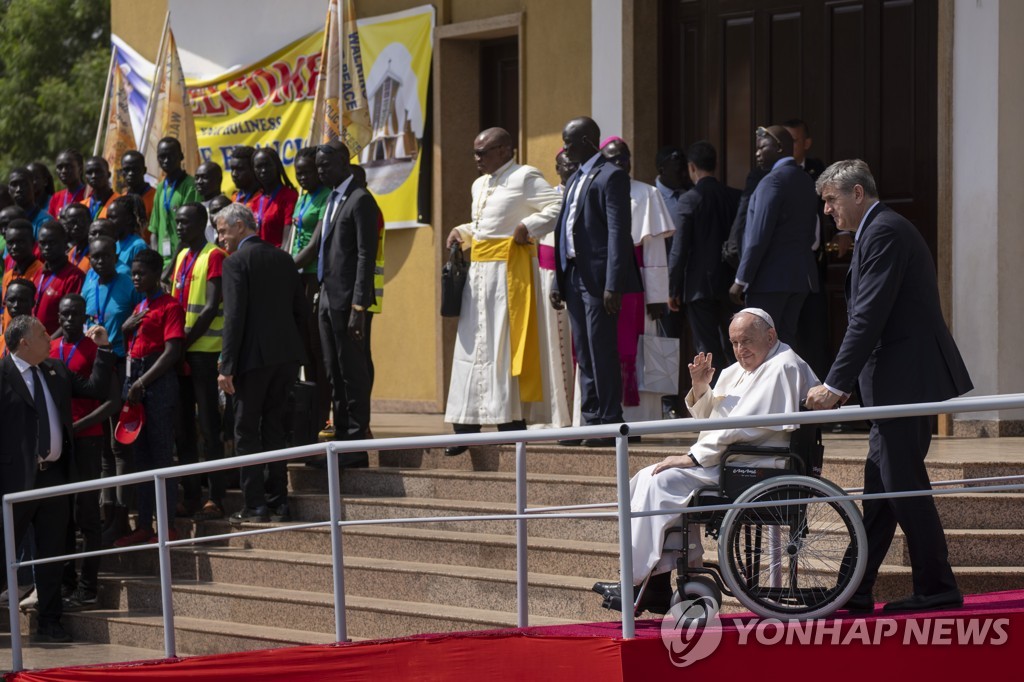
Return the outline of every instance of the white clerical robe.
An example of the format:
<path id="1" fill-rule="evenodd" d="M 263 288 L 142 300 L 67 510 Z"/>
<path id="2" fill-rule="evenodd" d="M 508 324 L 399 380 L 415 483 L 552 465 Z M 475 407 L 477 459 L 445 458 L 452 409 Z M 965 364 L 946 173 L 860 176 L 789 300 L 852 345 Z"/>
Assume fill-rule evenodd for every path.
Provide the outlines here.
<path id="1" fill-rule="evenodd" d="M 691 389 L 685 400 L 689 413 L 697 419 L 763 415 L 799 411 L 799 404 L 810 388 L 820 383 L 809 366 L 786 344 L 778 342 L 761 366 L 748 373 L 737 362 L 724 370 L 715 387 L 696 400 Z M 667 469 L 654 476 L 654 465 L 642 469 L 631 480 L 631 508 L 634 512 L 676 508 L 688 505 L 694 491 L 701 487 L 718 484 L 721 456 L 731 443 L 768 446 L 788 446 L 791 431 L 796 429 L 795 425 L 702 431 L 689 451 L 702 466 Z M 633 544 L 632 556 L 634 581 L 639 585 L 648 574 L 671 571 L 676 563 L 674 554 L 663 555 L 665 530 L 679 521 L 680 515 L 667 514 L 633 518 L 631 523 Z M 751 466 L 785 467 L 784 458 L 760 457 L 751 459 Z"/>
<path id="2" fill-rule="evenodd" d="M 511 374 L 511 345 L 508 306 L 507 263 L 503 262 L 474 262 L 470 266 L 463 295 L 454 353 L 445 421 L 462 424 L 500 424 L 524 418 L 523 406 L 520 401 L 518 379 Z M 473 240 L 481 241 L 511 238 L 517 225 L 523 222 L 532 238 L 539 239 L 553 229 L 560 209 L 561 196 L 544 178 L 537 169 L 510 161 L 493 174 L 480 176 L 472 185 L 472 222 L 457 226 L 465 248 L 469 248 Z"/>

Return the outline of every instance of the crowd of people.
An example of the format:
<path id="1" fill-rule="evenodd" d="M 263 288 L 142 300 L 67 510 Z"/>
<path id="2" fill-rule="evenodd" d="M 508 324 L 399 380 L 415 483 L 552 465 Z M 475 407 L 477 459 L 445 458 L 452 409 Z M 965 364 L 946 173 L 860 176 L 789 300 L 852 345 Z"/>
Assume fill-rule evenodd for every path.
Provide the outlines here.
<path id="1" fill-rule="evenodd" d="M 602 140 L 597 122 L 582 116 L 566 123 L 556 166 L 562 185 L 553 189 L 537 169 L 515 162 L 514 144 L 508 132 L 493 127 L 475 137 L 473 152 L 481 176 L 473 183 L 471 221 L 451 230 L 446 244 L 470 250 L 470 265 L 463 294 L 446 416 L 458 433 L 479 431 L 485 424 L 509 431 L 535 425 L 604 424 L 661 417 L 661 397 L 639 381 L 639 337 L 660 332 L 680 339 L 686 324 L 694 350 L 684 405 L 697 418 L 759 415 L 838 407 L 857 389 L 865 406 L 949 399 L 972 389 L 969 375 L 941 314 L 934 264 L 921 234 L 904 218 L 879 202 L 874 179 L 863 160 L 840 161 L 828 166 L 806 156 L 812 143 L 806 123 L 798 119 L 755 129 L 756 163 L 742 191 L 727 187 L 716 178 L 717 152 L 707 141 L 659 150 L 655 187 L 630 178 L 632 160 L 627 142 L 617 137 Z M 904 529 L 911 557 L 914 593 L 884 605 L 887 612 L 957 607 L 963 602 L 950 566 L 942 527 L 931 496 L 864 501 L 864 519 L 868 537 L 866 574 L 845 608 L 858 613 L 875 609 L 872 589 L 897 525 Z M 630 481 L 633 512 L 674 509 L 689 504 L 695 489 L 718 482 L 720 457 L 731 444 L 786 444 L 793 426 L 702 431 L 691 449 L 642 470 Z M 929 488 L 925 464 L 934 416 L 873 421 L 863 487 L 868 494 Z M 665 614 L 674 593 L 669 579 L 678 553 L 665 552 L 664 531 L 679 518 L 670 514 L 632 518 L 634 582 L 647 584 L 638 608 Z M 826 350 L 827 306 L 823 289 L 827 241 L 841 257 L 853 249 L 846 287 L 848 328 L 834 360 Z M 599 581 L 594 587 L 609 608 L 622 608 L 620 583 Z M 559 441 L 566 446 L 611 447 L 613 437 Z M 700 567 L 700 538 L 685 542 L 695 551 L 685 561 Z M 447 455 L 461 455 L 466 447 L 450 447 Z"/>
<path id="2" fill-rule="evenodd" d="M 484 129 L 472 144 L 479 176 L 473 184 L 470 221 L 449 231 L 446 245 L 469 252 L 445 418 L 459 433 L 656 419 L 679 406 L 677 395 L 650 388 L 637 352 L 645 335 L 690 340 L 695 358 L 678 378 L 689 414 L 722 416 L 833 407 L 858 387 L 864 405 L 948 398 L 971 389 L 969 377 L 939 311 L 934 266 L 917 230 L 877 201 L 878 191 L 863 161 L 825 165 L 806 156 L 812 142 L 803 120 L 756 128 L 756 163 L 741 191 L 717 180 L 717 151 L 706 141 L 659 150 L 655 186 L 633 179 L 631 147 L 620 137 L 602 139 L 597 122 L 582 116 L 566 123 L 555 167 L 561 183 L 553 188 L 538 169 L 515 162 L 515 141 L 503 128 Z M 178 140 L 166 137 L 158 143 L 159 183 L 151 187 L 144 155 L 132 150 L 122 157 L 117 192 L 106 160 L 66 149 L 55 158 L 60 191 L 43 163 L 12 169 L 0 191 L 4 305 L 0 395 L 2 493 L 197 461 L 274 450 L 310 437 L 289 433 L 287 396 L 305 395 L 318 423 L 334 420 L 329 435 L 338 440 L 371 439 L 372 323 L 383 298 L 384 217 L 344 144 L 336 141 L 297 152 L 294 187 L 273 147 L 235 147 L 228 163 L 235 194 L 222 195 L 223 168 L 208 160 L 189 176 Z M 19 552 L 45 557 L 73 549 L 79 532 L 86 550 L 154 542 L 155 489 L 141 484 L 17 506 L 14 520 Z M 870 545 L 868 573 L 854 604 L 864 609 L 897 522 L 908 535 L 916 585 L 908 606 L 948 605 L 960 598 L 946 559 L 943 532 L 930 497 L 864 504 Z M 243 507 L 224 509 L 230 471 L 167 482 L 168 514 L 241 523 L 291 520 L 285 465 L 278 463 L 238 471 Z M 717 479 L 717 460 L 729 442 L 776 442 L 778 428 L 702 433 L 690 452 L 644 470 L 633 480 L 634 510 L 686 504 L 695 486 Z M 901 490 L 929 485 L 924 465 L 932 422 L 917 418 L 872 424 L 866 492 Z M 98 559 L 73 566 L 40 565 L 35 571 L 40 640 L 69 641 L 59 621 L 63 610 L 96 604 Z M 857 238 L 848 286 L 849 329 L 832 367 L 826 347 L 827 309 L 822 285 L 827 241 L 842 255 L 851 249 Z M 661 539 L 667 517 L 634 519 L 634 577 L 660 576 L 646 593 L 655 610 L 668 598 Z M 341 466 L 366 467 L 367 452 L 342 455 Z M 610 437 L 562 442 L 565 446 L 608 447 Z M 618 584 L 600 582 L 595 588 L 613 603 Z"/>
<path id="3" fill-rule="evenodd" d="M 222 194 L 223 169 L 215 162 L 201 163 L 193 177 L 185 170 L 180 142 L 168 136 L 157 145 L 160 182 L 150 186 L 145 156 L 131 150 L 121 159 L 119 192 L 115 190 L 107 160 L 70 149 L 57 154 L 55 169 L 62 188 L 58 192 L 48 168 L 40 163 L 12 169 L 0 191 L 0 248 L 3 252 L 3 312 L 0 371 L 1 494 L 224 457 L 226 453 L 251 454 L 311 442 L 331 414 L 326 435 L 340 440 L 369 438 L 370 393 L 374 376 L 369 333 L 382 299 L 384 219 L 361 173 L 340 141 L 300 150 L 295 161 L 297 190 L 274 147 L 235 147 L 227 167 L 237 190 L 231 198 Z M 22 559 L 73 552 L 80 534 L 86 551 L 155 542 L 156 491 L 152 485 L 117 487 L 15 507 L 15 540 Z M 284 463 L 237 471 L 245 503 L 238 510 L 224 508 L 230 471 L 167 481 L 167 514 L 209 521 L 227 516 L 232 524 L 291 520 Z M 59 621 L 63 609 L 96 605 L 99 558 L 91 557 L 76 565 L 45 564 L 23 572 L 24 586 L 9 586 L 4 598 L 34 600 L 39 614 L 37 640 L 59 642 L 71 639 Z M 313 428 L 300 429 L 289 417 L 288 405 L 306 399 L 291 412 L 304 414 Z M 341 466 L 367 467 L 367 452 L 345 454 Z M 306 463 L 323 468 L 323 458 Z"/>

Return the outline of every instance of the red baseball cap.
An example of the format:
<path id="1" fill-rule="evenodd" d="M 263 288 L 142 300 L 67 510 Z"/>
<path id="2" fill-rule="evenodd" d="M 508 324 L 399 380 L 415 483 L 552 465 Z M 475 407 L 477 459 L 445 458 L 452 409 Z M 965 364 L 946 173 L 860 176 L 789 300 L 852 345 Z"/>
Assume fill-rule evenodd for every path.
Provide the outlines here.
<path id="1" fill-rule="evenodd" d="M 121 411 L 119 419 L 114 431 L 115 439 L 120 443 L 126 445 L 130 445 L 136 440 L 141 429 L 145 422 L 145 413 L 141 403 L 132 404 L 130 403 L 125 403 Z"/>

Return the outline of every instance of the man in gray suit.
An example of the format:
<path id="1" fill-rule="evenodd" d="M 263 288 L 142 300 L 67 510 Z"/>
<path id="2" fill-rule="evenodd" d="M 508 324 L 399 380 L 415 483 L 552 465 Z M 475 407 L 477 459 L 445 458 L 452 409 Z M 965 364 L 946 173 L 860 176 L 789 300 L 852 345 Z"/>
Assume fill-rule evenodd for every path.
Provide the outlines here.
<path id="1" fill-rule="evenodd" d="M 739 267 L 729 294 L 735 304 L 764 309 L 773 317 L 780 340 L 799 349 L 796 335 L 800 313 L 807 293 L 818 290 L 818 276 L 813 249 L 816 237 L 818 202 L 813 180 L 793 159 L 793 138 L 782 125 L 757 128 L 756 162 L 763 169 L 769 171 L 751 196 Z"/>

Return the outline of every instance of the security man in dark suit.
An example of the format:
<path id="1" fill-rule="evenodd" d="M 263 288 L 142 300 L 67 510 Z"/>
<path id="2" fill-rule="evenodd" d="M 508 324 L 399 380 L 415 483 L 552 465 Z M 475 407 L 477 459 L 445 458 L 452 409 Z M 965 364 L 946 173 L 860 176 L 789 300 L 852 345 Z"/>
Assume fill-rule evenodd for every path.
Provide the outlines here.
<path id="1" fill-rule="evenodd" d="M 598 144 L 601 133 L 596 122 L 586 116 L 568 121 L 562 133 L 565 152 L 569 160 L 581 165 L 568 182 L 556 228 L 556 288 L 550 296 L 556 310 L 567 304 L 580 376 L 582 420 L 588 425 L 622 422 L 622 388 L 617 339 L 617 326 L 622 294 L 643 291 L 631 236 L 630 180 L 627 173 L 601 156 Z M 614 446 L 614 439 L 583 439 L 583 446 Z"/>
<path id="2" fill-rule="evenodd" d="M 371 410 L 372 360 L 369 352 L 373 314 L 368 310 L 376 300 L 374 281 L 380 211 L 375 199 L 363 185 L 355 181 L 350 166 L 350 151 L 339 139 L 318 147 L 315 160 L 318 175 L 325 186 L 332 188 L 321 225 L 316 277 L 320 283 L 319 316 L 321 344 L 332 387 L 333 418 L 338 439 L 357 440 L 368 438 Z M 350 467 L 364 467 L 368 465 L 367 453 L 345 453 L 340 458 L 340 465 Z"/>
<path id="3" fill-rule="evenodd" d="M 303 358 L 303 344 L 300 331 L 308 313 L 299 275 L 292 258 L 287 253 L 258 238 L 256 218 L 247 206 L 235 202 L 216 214 L 218 237 L 230 256 L 224 261 L 222 277 L 224 309 L 223 344 L 217 385 L 227 394 L 235 397 L 235 447 L 238 454 L 252 454 L 286 447 L 285 415 L 286 397 L 298 375 L 298 367 Z M 243 467 L 240 474 L 245 506 L 229 518 L 232 523 L 291 520 L 287 499 L 286 462 L 276 462 L 263 466 Z"/>
<path id="4" fill-rule="evenodd" d="M 758 165 L 769 173 L 760 182 L 751 197 L 739 266 L 730 293 L 733 303 L 765 309 L 775 322 L 780 340 L 798 349 L 797 328 L 800 312 L 807 294 L 818 289 L 818 273 L 812 249 L 817 221 L 818 199 L 814 191 L 814 183 L 793 159 L 793 139 L 784 127 L 774 125 L 767 128 L 759 127 L 756 132 L 756 157 Z"/>
<path id="5" fill-rule="evenodd" d="M 0 495 L 75 482 L 77 474 L 73 445 L 72 397 L 105 399 L 109 393 L 113 358 L 109 351 L 106 330 L 96 325 L 87 332 L 99 348 L 90 378 L 85 379 L 69 371 L 62 361 L 50 359 L 50 338 L 41 322 L 28 315 L 14 318 L 3 333 L 8 351 L 0 362 L 0 470 Z M 19 545 L 30 523 L 33 527 L 38 558 L 57 556 L 64 552 L 70 510 L 69 497 L 59 496 L 14 505 L 14 533 Z M 43 642 L 67 642 L 72 640 L 60 623 L 62 612 L 61 585 L 62 563 L 46 563 L 35 567 L 39 619 L 35 640 Z M 0 573 L 0 589 L 6 586 L 6 554 L 0 529 L 0 553 L 3 569 Z"/>
<path id="6" fill-rule="evenodd" d="M 846 160 L 830 165 L 817 180 L 817 188 L 825 202 L 825 212 L 834 218 L 838 229 L 855 233 L 854 254 L 847 279 L 848 327 L 837 357 L 823 385 L 810 390 L 805 404 L 812 409 L 827 409 L 843 403 L 857 384 L 864 406 L 941 401 L 966 393 L 974 387 L 960 354 L 942 316 L 932 256 L 920 233 L 910 222 L 880 202 L 873 177 L 863 160 Z M 872 589 L 898 523 L 906 537 L 912 566 L 913 595 L 885 605 L 886 612 L 960 607 L 963 601 L 950 567 L 943 529 L 932 496 L 903 498 L 864 501 L 864 521 L 868 538 L 868 565 L 860 587 L 846 606 L 853 611 L 873 611 Z M 871 425 L 864 483 L 865 494 L 931 489 L 925 463 L 935 417 L 921 416 L 873 421 Z"/>
<path id="7" fill-rule="evenodd" d="M 708 141 L 699 141 L 690 146 L 686 153 L 688 172 L 695 185 L 680 198 L 678 211 L 681 216 L 680 225 L 673 239 L 669 260 L 670 294 L 669 307 L 673 310 L 685 308 L 696 351 L 711 354 L 718 374 L 735 361 L 728 340 L 728 323 L 735 310 L 728 298 L 728 291 L 732 278 L 732 269 L 721 258 L 722 245 L 729 235 L 738 199 L 736 190 L 731 191 L 713 175 L 718 161 L 716 150 Z"/>

